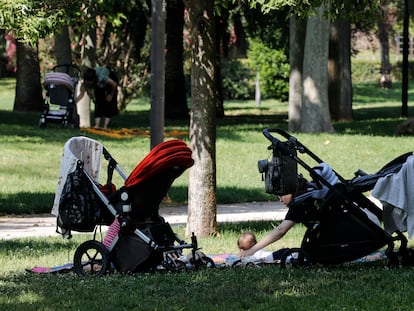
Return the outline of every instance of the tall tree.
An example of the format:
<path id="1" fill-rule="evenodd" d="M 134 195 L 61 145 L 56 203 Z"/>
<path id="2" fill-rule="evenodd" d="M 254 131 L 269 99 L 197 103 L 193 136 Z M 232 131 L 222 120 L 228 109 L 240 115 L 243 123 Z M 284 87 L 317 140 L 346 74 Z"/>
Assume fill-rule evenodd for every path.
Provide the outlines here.
<path id="1" fill-rule="evenodd" d="M 327 66 L 329 38 L 329 22 L 323 17 L 326 12 L 326 7 L 322 5 L 317 10 L 317 15 L 309 17 L 307 25 L 305 45 L 305 51 L 303 69 L 303 95 L 301 115 L 301 131 L 306 132 L 333 132 L 329 110 L 328 91 L 328 73 Z"/>
<path id="2" fill-rule="evenodd" d="M 0 0 L 0 28 L 3 29 L 11 30 L 17 39 L 17 64 L 16 87 L 16 94 L 14 106 L 14 111 L 40 111 L 42 107 L 42 90 L 40 80 L 40 72 L 37 45 L 38 40 L 56 29 L 60 28 L 71 6 L 77 4 L 77 1 L 63 2 L 59 0 L 37 1 L 26 0 L 16 1 Z"/>
<path id="3" fill-rule="evenodd" d="M 42 89 L 40 81 L 40 71 L 37 46 L 33 46 L 31 43 L 18 41 L 16 43 L 17 64 L 16 85 L 16 93 L 13 111 L 18 111 L 22 112 L 27 111 L 41 111 L 43 106 Z"/>
<path id="4" fill-rule="evenodd" d="M 409 64 L 408 60 L 409 48 L 409 0 L 404 0 L 404 6 L 403 29 L 403 51 L 402 74 L 402 102 L 401 117 L 408 117 L 408 70 Z"/>
<path id="5" fill-rule="evenodd" d="M 390 61 L 390 54 L 389 35 L 392 29 L 392 24 L 393 16 L 391 8 L 389 5 L 388 1 L 383 1 L 381 6 L 382 10 L 382 14 L 380 14 L 377 22 L 378 30 L 377 35 L 380 43 L 381 63 L 381 71 L 380 86 L 383 88 L 391 88 L 392 84 L 391 75 L 391 71 L 392 67 Z"/>
<path id="6" fill-rule="evenodd" d="M 348 20 L 338 19 L 330 23 L 329 52 L 328 69 L 329 79 L 328 90 L 330 114 L 333 120 L 352 120 L 352 91 L 351 68 L 351 45 L 350 24 Z"/>
<path id="7" fill-rule="evenodd" d="M 61 28 L 55 35 L 55 50 L 56 64 L 58 65 L 67 64 L 71 64 L 72 62 L 71 42 L 69 32 L 69 28 L 67 24 L 63 24 Z"/>
<path id="8" fill-rule="evenodd" d="M 303 74 L 304 46 L 306 34 L 306 19 L 295 15 L 290 16 L 290 29 L 289 52 L 290 73 L 289 78 L 289 108 L 288 106 L 289 131 L 296 132 L 300 131 L 301 119 L 302 102 L 303 84 L 302 86 Z"/>
<path id="9" fill-rule="evenodd" d="M 216 54 L 215 35 L 214 0 L 192 0 L 186 2 L 190 20 L 192 60 L 191 77 L 191 99 L 190 122 L 190 145 L 195 163 L 190 170 L 188 208 L 188 218 L 186 230 L 186 236 L 193 232 L 202 237 L 217 234 L 216 207 L 216 99 L 217 93 L 215 79 Z"/>
<path id="10" fill-rule="evenodd" d="M 183 64 L 183 38 L 184 16 L 184 4 L 182 0 L 167 0 L 166 36 L 165 76 L 165 117 L 173 119 L 189 119 L 186 95 L 185 82 Z"/>

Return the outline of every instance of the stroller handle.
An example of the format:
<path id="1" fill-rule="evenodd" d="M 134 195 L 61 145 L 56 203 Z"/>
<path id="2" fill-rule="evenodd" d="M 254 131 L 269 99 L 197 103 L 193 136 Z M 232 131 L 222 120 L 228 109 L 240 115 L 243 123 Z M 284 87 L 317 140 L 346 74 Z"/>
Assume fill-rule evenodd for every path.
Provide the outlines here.
<path id="1" fill-rule="evenodd" d="M 264 136 L 271 142 L 273 146 L 275 146 L 277 150 L 278 150 L 285 155 L 290 156 L 294 155 L 290 149 L 278 139 L 271 134 L 271 132 L 275 132 L 286 138 L 290 141 L 297 142 L 297 139 L 293 136 L 290 135 L 286 132 L 280 129 L 276 128 L 268 128 L 270 129 L 265 129 L 262 131 Z"/>

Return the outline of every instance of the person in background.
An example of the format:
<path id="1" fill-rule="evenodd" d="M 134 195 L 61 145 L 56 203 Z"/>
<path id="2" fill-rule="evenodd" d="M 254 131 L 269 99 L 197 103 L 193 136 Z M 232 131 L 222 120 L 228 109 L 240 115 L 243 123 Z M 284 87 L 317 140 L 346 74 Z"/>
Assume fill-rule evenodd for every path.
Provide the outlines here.
<path id="1" fill-rule="evenodd" d="M 88 67 L 84 74 L 84 84 L 86 89 L 94 89 L 94 96 L 95 110 L 94 114 L 95 118 L 95 128 L 100 128 L 101 119 L 103 119 L 103 128 L 107 130 L 112 117 L 118 113 L 117 102 L 117 87 L 118 85 L 116 81 L 110 77 L 111 73 L 109 69 L 104 67 L 97 67 L 93 69 Z"/>

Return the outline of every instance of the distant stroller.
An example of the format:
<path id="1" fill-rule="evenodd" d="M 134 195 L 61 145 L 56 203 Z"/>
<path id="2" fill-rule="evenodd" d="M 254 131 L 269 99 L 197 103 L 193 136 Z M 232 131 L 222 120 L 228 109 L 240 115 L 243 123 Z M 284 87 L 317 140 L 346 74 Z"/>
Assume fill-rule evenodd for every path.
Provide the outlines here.
<path id="1" fill-rule="evenodd" d="M 183 141 L 175 139 L 161 143 L 152 149 L 148 155 L 140 162 L 128 178 L 106 149 L 97 141 L 84 137 L 73 137 L 65 144 L 63 157 L 61 162 L 60 175 L 52 212 L 57 216 L 57 232 L 70 237 L 71 231 L 86 232 L 94 232 L 94 239 L 82 243 L 77 249 L 74 255 L 74 271 L 80 276 L 100 276 L 112 269 L 122 273 L 129 273 L 155 271 L 179 271 L 188 269 L 187 264 L 179 259 L 184 249 L 191 249 L 191 268 L 214 266 L 210 258 L 202 255 L 198 248 L 196 236 L 192 235 L 190 245 L 176 235 L 170 226 L 159 213 L 159 206 L 174 180 L 194 164 L 190 150 Z M 104 186 L 99 184 L 102 155 L 108 162 L 107 182 Z M 99 225 L 111 225 L 106 238 L 102 241 L 96 240 L 96 231 Z M 124 181 L 124 185 L 117 191 L 111 181 L 115 169 Z M 117 227 L 117 231 L 113 232 L 113 227 Z"/>
<path id="2" fill-rule="evenodd" d="M 43 85 L 46 90 L 42 112 L 39 121 L 39 128 L 45 128 L 49 122 L 60 123 L 62 127 L 67 127 L 71 125 L 75 128 L 79 128 L 79 116 L 77 112 L 76 101 L 76 92 L 80 75 L 80 70 L 76 65 L 70 64 L 64 64 L 53 67 L 52 72 L 46 73 L 44 80 Z"/>
<path id="3" fill-rule="evenodd" d="M 407 247 L 407 238 L 400 231 L 386 232 L 381 225 L 383 218 L 383 211 L 369 199 L 363 193 L 372 190 L 380 178 L 399 172 L 408 158 L 412 156 L 411 152 L 401 155 L 386 165 L 376 173 L 371 175 L 359 170 L 355 173 L 355 178 L 346 180 L 296 139 L 281 129 L 273 128 L 263 130 L 263 134 L 272 144 L 267 148 L 272 151 L 271 158 L 258 161 L 259 171 L 264 175 L 265 187 L 267 193 L 278 195 L 295 193 L 298 177 L 298 164 L 308 172 L 310 177 L 307 191 L 303 194 L 296 197 L 288 206 L 299 206 L 306 210 L 309 216 L 309 221 L 304 224 L 307 228 L 300 247 L 290 249 L 282 256 L 281 263 L 282 268 L 289 266 L 305 266 L 317 263 L 325 265 L 349 262 L 366 256 L 384 247 L 389 266 L 410 265 L 414 264 L 414 252 Z M 307 157 L 316 162 L 316 166 L 312 167 L 304 161 L 302 157 Z M 274 136 L 274 132 L 287 140 L 282 141 Z M 401 244 L 397 252 L 395 249 L 395 241 Z"/>

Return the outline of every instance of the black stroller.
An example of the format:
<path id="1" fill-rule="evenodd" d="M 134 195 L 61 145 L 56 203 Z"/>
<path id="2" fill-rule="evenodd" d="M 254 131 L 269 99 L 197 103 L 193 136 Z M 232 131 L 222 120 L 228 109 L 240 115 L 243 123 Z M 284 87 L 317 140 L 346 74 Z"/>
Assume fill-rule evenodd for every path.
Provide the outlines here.
<path id="1" fill-rule="evenodd" d="M 170 226 L 159 213 L 159 206 L 174 180 L 193 164 L 190 150 L 183 141 L 174 139 L 159 144 L 140 162 L 128 178 L 106 149 L 97 141 L 84 137 L 73 137 L 65 144 L 63 157 L 61 162 L 60 175 L 52 213 L 57 216 L 57 232 L 70 238 L 72 231 L 85 232 L 94 232 L 94 238 L 83 243 L 78 247 L 74 255 L 74 271 L 80 276 L 99 276 L 113 270 L 123 273 L 162 271 L 181 271 L 190 268 L 214 267 L 214 263 L 199 251 L 196 236 L 192 235 L 189 245 L 175 234 Z M 106 185 L 100 185 L 99 180 L 101 161 L 101 155 L 108 161 Z M 111 181 L 115 169 L 124 181 L 124 185 L 117 191 Z M 101 225 L 110 225 L 106 237 L 101 242 L 96 239 L 97 230 Z M 184 249 L 192 250 L 185 261 L 180 260 Z"/>
<path id="2" fill-rule="evenodd" d="M 413 251 L 407 248 L 407 238 L 399 231 L 388 233 L 382 227 L 383 213 L 381 209 L 363 194 L 367 191 L 372 190 L 378 179 L 386 175 L 397 173 L 412 153 L 404 154 L 389 163 L 376 173 L 371 175 L 360 170 L 355 173 L 355 178 L 346 180 L 303 145 L 294 137 L 280 129 L 264 129 L 263 134 L 272 144 L 267 148 L 272 151 L 271 159 L 258 161 L 259 170 L 264 176 L 266 192 L 271 194 L 280 195 L 295 193 L 298 179 L 298 164 L 309 172 L 310 178 L 306 192 L 294 198 L 288 206 L 300 206 L 308 211 L 310 218 L 308 222 L 304 224 L 307 228 L 300 247 L 290 249 L 282 256 L 281 267 L 285 268 L 288 263 L 294 266 L 305 266 L 317 263 L 325 265 L 349 262 L 363 257 L 384 247 L 389 266 L 408 265 L 413 264 Z M 301 159 L 300 154 L 307 155 L 318 164 L 312 168 Z M 286 139 L 282 141 L 275 137 L 272 132 Z M 399 250 L 395 252 L 395 241 L 400 244 Z"/>
<path id="3" fill-rule="evenodd" d="M 39 121 L 39 128 L 45 128 L 49 122 L 58 123 L 63 127 L 67 127 L 72 124 L 74 128 L 79 128 L 79 116 L 77 112 L 76 101 L 76 92 L 80 75 L 80 70 L 76 65 L 70 64 L 64 64 L 53 67 L 52 72 L 46 73 L 43 84 L 46 91 L 42 112 Z"/>

